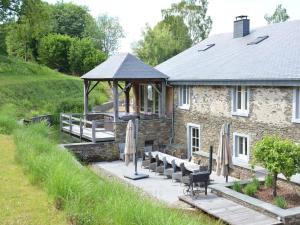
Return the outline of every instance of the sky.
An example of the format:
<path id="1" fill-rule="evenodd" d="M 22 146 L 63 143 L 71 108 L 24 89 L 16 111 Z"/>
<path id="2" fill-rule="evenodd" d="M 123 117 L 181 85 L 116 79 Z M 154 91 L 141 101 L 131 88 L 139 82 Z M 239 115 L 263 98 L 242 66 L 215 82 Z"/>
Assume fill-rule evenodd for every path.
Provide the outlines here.
<path id="1" fill-rule="evenodd" d="M 147 23 L 152 27 L 159 21 L 162 19 L 161 13 L 161 9 L 169 8 L 171 4 L 179 2 L 181 0 L 64 0 L 64 2 L 72 2 L 81 5 L 86 5 L 89 9 L 91 14 L 95 17 L 106 12 L 109 16 L 118 17 L 121 25 L 125 32 L 125 37 L 121 42 L 119 52 L 132 52 L 131 45 L 141 39 L 142 31 Z M 208 11 L 208 15 L 211 16 L 213 23 L 210 35 L 221 33 L 232 32 L 233 28 L 233 23 L 235 16 L 242 15 L 248 15 L 250 20 L 250 27 L 253 28 L 267 25 L 264 16 L 266 13 L 271 14 L 275 11 L 276 5 L 281 4 L 286 8 L 291 20 L 295 20 L 300 19 L 300 0 L 209 0 Z M 45 0 L 50 3 L 56 3 L 58 0 Z"/>

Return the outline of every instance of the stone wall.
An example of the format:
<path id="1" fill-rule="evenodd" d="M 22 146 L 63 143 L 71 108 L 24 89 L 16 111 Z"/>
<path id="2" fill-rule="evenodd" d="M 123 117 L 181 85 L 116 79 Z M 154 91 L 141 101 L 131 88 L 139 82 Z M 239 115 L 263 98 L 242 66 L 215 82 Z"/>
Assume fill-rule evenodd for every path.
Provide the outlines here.
<path id="1" fill-rule="evenodd" d="M 251 149 L 256 142 L 266 135 L 279 135 L 283 137 L 292 139 L 296 142 L 300 142 L 300 124 L 291 123 L 292 117 L 292 97 L 293 89 L 288 87 L 250 87 L 250 106 L 249 117 L 231 116 L 231 87 L 221 86 L 193 86 L 191 93 L 191 104 L 188 110 L 181 109 L 175 105 L 175 112 L 174 141 L 176 145 L 181 146 L 182 154 L 186 154 L 187 150 L 187 123 L 192 123 L 200 125 L 200 150 L 208 152 L 210 146 L 212 146 L 216 155 L 219 142 L 219 134 L 222 124 L 227 123 L 231 123 L 231 147 L 232 145 L 233 132 L 249 135 L 250 143 L 250 158 L 251 156 Z M 235 168 L 234 175 L 241 178 L 248 177 L 252 174 L 240 167 Z M 201 157 L 195 154 L 196 160 Z M 176 93 L 175 103 L 178 102 Z M 174 91 L 178 91 L 177 87 Z"/>
<path id="2" fill-rule="evenodd" d="M 67 144 L 63 145 L 63 146 L 75 155 L 77 159 L 78 159 L 83 162 L 88 163 L 92 162 L 109 161 L 117 160 L 119 159 L 119 155 L 118 144 L 115 142 L 101 142 L 99 143 L 77 143 Z"/>
<path id="3" fill-rule="evenodd" d="M 143 151 L 144 146 L 146 141 L 153 141 L 153 148 L 154 150 L 158 150 L 161 146 L 165 146 L 169 144 L 170 143 L 171 133 L 171 120 L 166 118 L 160 118 L 162 119 L 140 120 L 139 121 L 139 126 L 138 131 L 139 129 L 138 142 L 138 151 Z M 126 131 L 127 122 L 120 121 L 115 124 L 115 141 L 118 143 L 125 143 Z"/>

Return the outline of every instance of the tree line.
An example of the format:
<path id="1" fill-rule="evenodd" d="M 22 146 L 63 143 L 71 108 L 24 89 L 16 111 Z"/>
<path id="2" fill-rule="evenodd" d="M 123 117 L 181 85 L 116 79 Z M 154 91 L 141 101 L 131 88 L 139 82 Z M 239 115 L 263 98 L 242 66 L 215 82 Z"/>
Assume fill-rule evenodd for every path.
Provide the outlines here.
<path id="1" fill-rule="evenodd" d="M 40 0 L 0 0 L 0 54 L 7 54 L 7 55 L 20 58 L 26 61 L 34 61 L 48 66 L 61 72 L 77 75 L 81 75 L 102 62 L 110 55 L 114 53 L 118 49 L 120 39 L 124 37 L 124 32 L 117 18 L 109 16 L 105 14 L 101 15 L 97 18 L 93 18 L 86 6 L 82 6 L 71 3 L 58 2 L 55 4 L 49 4 Z"/>

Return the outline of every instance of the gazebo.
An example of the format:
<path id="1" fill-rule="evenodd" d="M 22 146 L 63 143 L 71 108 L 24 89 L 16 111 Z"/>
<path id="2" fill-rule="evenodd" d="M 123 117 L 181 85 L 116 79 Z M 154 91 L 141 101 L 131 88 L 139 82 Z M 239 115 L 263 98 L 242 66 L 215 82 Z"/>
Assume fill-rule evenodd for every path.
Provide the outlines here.
<path id="1" fill-rule="evenodd" d="M 123 142 L 125 137 L 125 130 L 124 123 L 130 119 L 141 118 L 140 123 L 141 129 L 144 133 L 143 142 L 155 143 L 161 143 L 160 139 L 169 140 L 170 119 L 165 115 L 169 115 L 172 108 L 173 98 L 173 92 L 166 84 L 168 77 L 156 69 L 144 63 L 129 53 L 115 55 L 110 57 L 104 62 L 82 76 L 84 83 L 84 110 L 83 115 L 61 113 L 61 130 L 71 134 L 94 142 L 109 141 Z M 113 96 L 113 108 L 108 112 L 104 111 L 90 112 L 88 108 L 89 102 L 89 96 L 92 91 L 100 82 L 107 82 L 112 90 Z M 119 112 L 120 95 L 124 94 L 125 112 Z M 130 98 L 133 97 L 133 112 L 130 112 Z"/>
<path id="2" fill-rule="evenodd" d="M 157 113 L 160 118 L 165 116 L 166 110 L 166 84 L 167 76 L 154 68 L 144 63 L 130 53 L 125 53 L 112 56 L 98 66 L 81 77 L 84 81 L 84 115 L 88 115 L 88 97 L 92 90 L 101 82 L 108 82 L 113 92 L 113 114 L 115 122 L 119 120 L 119 98 L 122 93 L 125 93 L 125 112 L 129 114 L 130 94 L 130 90 L 133 89 L 135 100 L 135 111 L 138 115 L 142 112 L 147 113 Z M 97 81 L 93 86 L 91 85 L 92 81 Z"/>

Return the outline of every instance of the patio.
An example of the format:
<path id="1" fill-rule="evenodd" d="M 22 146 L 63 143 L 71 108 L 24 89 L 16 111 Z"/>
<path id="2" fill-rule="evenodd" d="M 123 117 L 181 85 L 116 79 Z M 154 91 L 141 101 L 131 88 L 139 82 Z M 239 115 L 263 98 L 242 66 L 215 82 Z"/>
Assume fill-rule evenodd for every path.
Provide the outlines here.
<path id="1" fill-rule="evenodd" d="M 138 161 L 138 172 L 140 173 L 149 174 L 149 178 L 145 179 L 137 180 L 131 180 L 123 177 L 126 174 L 134 174 L 134 166 L 131 162 L 127 167 L 123 161 L 114 161 L 112 162 L 100 162 L 92 164 L 92 167 L 97 170 L 102 170 L 115 176 L 139 188 L 154 197 L 165 202 L 166 203 L 172 205 L 176 204 L 178 201 L 178 197 L 183 195 L 183 191 L 185 187 L 179 182 L 173 182 L 169 179 L 165 178 L 165 176 L 155 174 L 154 172 L 151 172 L 147 169 L 141 168 L 141 161 Z M 225 183 L 225 178 L 217 175 L 213 172 L 210 176 L 214 184 L 221 183 Z M 229 181 L 234 181 L 237 179 L 229 176 Z M 208 196 L 212 195 L 209 191 Z"/>
<path id="2" fill-rule="evenodd" d="M 247 225 L 253 224 L 260 225 L 268 225 L 281 224 L 281 222 L 276 219 L 224 198 L 211 193 L 209 188 L 208 195 L 200 194 L 199 197 L 195 198 L 183 195 L 183 191 L 185 186 L 178 182 L 173 182 L 161 175 L 158 175 L 153 172 L 151 172 L 147 169 L 141 168 L 141 161 L 138 161 L 138 172 L 140 173 L 149 174 L 149 179 L 133 180 L 125 178 L 124 175 L 133 174 L 134 172 L 134 166 L 131 162 L 127 167 L 123 161 L 114 161 L 112 162 L 101 162 L 92 164 L 92 168 L 96 171 L 102 171 L 116 177 L 121 180 L 128 183 L 150 195 L 152 197 L 162 201 L 172 207 L 183 208 L 187 208 L 184 203 L 188 204 L 190 207 L 198 209 L 207 213 L 212 216 L 229 224 L 236 225 L 242 224 Z M 217 176 L 214 171 L 209 177 L 213 180 L 212 184 L 221 184 L 225 183 L 225 178 L 221 176 Z M 228 177 L 228 182 L 232 182 L 238 179 L 232 177 Z"/>

